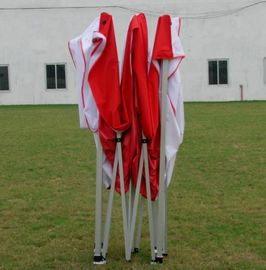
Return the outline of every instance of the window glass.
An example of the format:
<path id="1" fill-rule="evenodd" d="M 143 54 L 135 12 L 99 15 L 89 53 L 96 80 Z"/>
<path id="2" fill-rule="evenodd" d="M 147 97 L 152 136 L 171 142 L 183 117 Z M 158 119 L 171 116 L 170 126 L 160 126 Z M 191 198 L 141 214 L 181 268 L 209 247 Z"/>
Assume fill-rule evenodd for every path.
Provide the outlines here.
<path id="1" fill-rule="evenodd" d="M 46 65 L 46 69 L 47 83 L 47 89 L 54 89 L 56 88 L 55 75 L 55 65 Z"/>
<path id="2" fill-rule="evenodd" d="M 219 84 L 228 84 L 228 77 L 227 62 L 226 60 L 220 60 L 219 63 Z"/>
<path id="3" fill-rule="evenodd" d="M 210 61 L 208 62 L 209 78 L 209 84 L 212 85 L 218 84 L 217 68 L 217 61 Z"/>
<path id="4" fill-rule="evenodd" d="M 9 81 L 8 70 L 8 66 L 0 66 L 0 90 L 9 90 Z"/>
<path id="5" fill-rule="evenodd" d="M 62 89 L 62 88 L 66 88 L 65 72 L 65 65 L 57 65 L 57 88 Z"/>

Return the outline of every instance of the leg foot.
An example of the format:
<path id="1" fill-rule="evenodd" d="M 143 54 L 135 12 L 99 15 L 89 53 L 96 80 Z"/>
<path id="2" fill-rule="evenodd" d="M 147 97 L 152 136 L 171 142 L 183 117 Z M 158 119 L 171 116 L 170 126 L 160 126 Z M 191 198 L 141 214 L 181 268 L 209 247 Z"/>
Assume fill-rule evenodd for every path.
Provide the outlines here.
<path id="1" fill-rule="evenodd" d="M 163 257 L 156 257 L 155 259 L 155 263 L 158 264 L 162 264 L 163 262 Z"/>
<path id="2" fill-rule="evenodd" d="M 98 265 L 106 264 L 106 259 L 101 255 L 97 256 L 94 256 L 93 264 Z"/>

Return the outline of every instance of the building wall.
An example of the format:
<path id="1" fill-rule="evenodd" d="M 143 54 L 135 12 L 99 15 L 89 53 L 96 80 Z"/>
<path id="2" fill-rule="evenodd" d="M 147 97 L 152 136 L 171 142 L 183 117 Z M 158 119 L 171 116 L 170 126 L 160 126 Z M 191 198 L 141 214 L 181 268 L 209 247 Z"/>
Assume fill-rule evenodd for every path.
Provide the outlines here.
<path id="1" fill-rule="evenodd" d="M 209 11 L 212 17 L 216 10 L 231 10 L 257 1 L 207 1 L 202 0 L 186 2 L 179 2 L 166 0 L 161 3 L 150 0 L 134 1 L 133 4 L 123 0 L 111 1 L 67 1 L 17 0 L 13 1 L 1 0 L 0 5 L 0 65 L 9 64 L 10 91 L 0 91 L 0 104 L 59 104 L 76 103 L 75 80 L 73 64 L 67 48 L 67 41 L 80 34 L 95 17 L 102 11 L 110 12 L 114 17 L 115 29 L 120 60 L 123 49 L 123 43 L 129 19 L 138 10 L 147 10 L 147 16 L 150 33 L 149 41 L 152 45 L 158 14 L 166 13 L 179 14 L 183 17 L 181 35 L 187 58 L 182 62 L 181 70 L 184 87 L 184 96 L 186 101 L 228 101 L 240 99 L 240 83 L 243 87 L 245 100 L 266 100 L 266 85 L 263 80 L 263 59 L 266 55 L 266 4 L 257 5 L 229 15 L 215 18 L 207 18 Z M 226 58 L 229 62 L 229 84 L 225 86 L 208 86 L 208 59 L 215 59 Z M 63 90 L 46 90 L 45 63 L 66 63 L 67 88 Z M 130 9 L 124 9 L 117 7 L 95 8 L 106 4 L 110 5 L 127 7 Z"/>
<path id="2" fill-rule="evenodd" d="M 240 100 L 240 85 L 243 84 L 244 99 L 251 100 L 255 100 L 266 99 L 266 85 L 263 80 L 263 59 L 266 54 L 266 28 L 261 26 L 266 24 L 266 20 L 265 13 L 266 9 L 266 5 L 257 6 L 229 16 L 205 20 L 184 20 L 183 27 L 183 44 L 186 49 L 187 58 L 182 67 L 183 79 L 186 99 L 196 101 L 213 101 Z M 213 58 L 227 58 L 229 61 L 229 82 L 228 86 L 208 86 L 208 72 L 207 59 Z"/>

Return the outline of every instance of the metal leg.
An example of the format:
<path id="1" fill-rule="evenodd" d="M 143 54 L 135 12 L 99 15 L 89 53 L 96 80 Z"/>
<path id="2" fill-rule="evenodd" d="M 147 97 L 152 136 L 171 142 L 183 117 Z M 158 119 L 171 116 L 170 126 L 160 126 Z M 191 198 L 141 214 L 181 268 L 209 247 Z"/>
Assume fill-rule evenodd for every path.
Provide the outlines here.
<path id="1" fill-rule="evenodd" d="M 132 217 L 130 227 L 130 251 L 130 257 L 133 244 L 135 227 L 136 222 L 136 218 L 138 206 L 139 196 L 141 182 L 143 167 L 143 158 L 144 158 L 143 154 L 143 150 L 142 148 L 139 164 L 139 166 L 137 180 L 137 186 L 136 186 L 134 202 L 132 212 Z"/>
<path id="2" fill-rule="evenodd" d="M 133 250 L 132 249 L 133 243 L 131 235 L 131 231 L 133 215 L 134 200 L 136 192 L 135 194 L 135 188 L 132 182 L 131 183 L 130 195 L 129 200 L 129 223 L 128 230 L 129 238 L 131 242 L 130 241 L 130 246 L 129 251 L 132 253 Z"/>
<path id="3" fill-rule="evenodd" d="M 129 239 L 130 239 L 131 223 L 133 210 L 134 198 L 134 187 L 132 183 L 133 182 L 130 182 L 128 198 L 128 231 Z M 130 247 L 128 251 L 129 253 L 131 249 L 131 244 Z"/>
<path id="4" fill-rule="evenodd" d="M 131 181 L 129 185 L 128 198 L 128 208 L 127 206 L 128 211 L 127 209 L 128 217 L 127 217 L 128 219 L 128 225 L 130 224 L 131 214 L 131 206 L 132 190 L 132 185 Z M 128 230 L 130 230 L 130 226 L 128 226 Z"/>
<path id="5" fill-rule="evenodd" d="M 130 252 L 127 251 L 130 249 L 130 245 L 128 232 L 127 215 L 126 201 L 125 194 L 124 178 L 123 169 L 122 153 L 121 142 L 117 142 L 118 152 L 118 158 L 119 170 L 120 180 L 121 200 L 122 207 L 123 223 L 124 236 L 125 246 L 125 256 L 127 261 L 131 260 L 130 259 Z M 121 133 L 117 133 L 117 138 L 120 139 L 121 139 Z"/>
<path id="6" fill-rule="evenodd" d="M 130 211 L 131 215 L 130 216 L 130 223 L 131 225 L 132 217 L 133 209 L 135 194 L 135 187 L 131 181 L 132 188 L 131 191 L 131 206 Z"/>
<path id="7" fill-rule="evenodd" d="M 118 160 L 118 153 L 117 148 L 116 148 L 114 164 L 113 169 L 112 181 L 111 188 L 109 195 L 106 217 L 104 235 L 103 246 L 102 253 L 103 259 L 106 259 L 106 256 L 108 248 L 109 239 L 111 223 L 112 210 L 113 206 L 113 202 L 115 187 L 116 178 L 117 174 Z"/>
<path id="8" fill-rule="evenodd" d="M 102 264 L 102 253 L 101 255 L 102 241 L 101 231 L 102 225 L 102 170 L 103 152 L 102 147 L 100 142 L 98 141 L 97 153 L 97 157 L 96 184 L 96 195 L 95 216 L 95 239 L 94 260 L 94 264 Z"/>
<path id="9" fill-rule="evenodd" d="M 151 257 L 151 261 L 154 262 L 155 262 L 154 242 L 154 226 L 153 222 L 152 205 L 151 197 L 150 180 L 149 171 L 148 158 L 148 154 L 147 145 L 145 142 L 143 145 L 144 158 L 145 174 L 146 189 L 147 195 L 148 210 L 149 220 L 150 239 Z"/>
<path id="10" fill-rule="evenodd" d="M 165 185 L 165 197 L 164 214 L 164 230 L 163 247 L 163 256 L 167 256 L 168 255 L 167 238 L 167 225 L 168 215 L 167 198 L 167 185 Z"/>
<path id="11" fill-rule="evenodd" d="M 136 236 L 134 247 L 134 251 L 137 252 L 139 251 L 140 247 L 141 234 L 143 219 L 143 199 L 141 196 L 140 198 L 139 214 L 138 221 L 138 226 Z"/>
<path id="12" fill-rule="evenodd" d="M 157 201 L 152 202 L 152 211 L 153 215 L 154 227 L 154 243 L 155 255 L 157 255 L 157 227 L 158 211 L 158 200 L 155 200 Z"/>
<path id="13" fill-rule="evenodd" d="M 157 249 L 158 251 L 156 259 L 158 263 L 163 263 L 163 245 L 164 229 L 164 225 L 162 221 L 164 213 L 165 197 L 165 139 L 166 117 L 166 108 L 168 80 L 168 60 L 162 60 L 162 81 L 161 88 L 162 92 L 161 97 L 161 128 L 160 151 L 160 163 L 159 186 L 158 209 L 157 234 L 158 238 L 157 239 Z"/>

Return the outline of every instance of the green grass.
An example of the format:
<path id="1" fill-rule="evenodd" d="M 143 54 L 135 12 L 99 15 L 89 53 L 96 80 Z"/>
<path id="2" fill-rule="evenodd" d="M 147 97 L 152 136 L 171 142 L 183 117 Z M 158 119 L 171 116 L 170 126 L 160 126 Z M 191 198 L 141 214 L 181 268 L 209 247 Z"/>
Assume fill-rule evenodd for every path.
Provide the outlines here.
<path id="1" fill-rule="evenodd" d="M 122 221 L 119 195 L 115 197 L 115 205 L 107 265 L 98 267 L 92 265 L 94 234 L 95 170 L 95 149 L 92 134 L 78 128 L 77 106 L 0 106 L 0 270 L 19 269 L 114 269 L 256 269 L 266 269 L 266 102 L 244 102 L 242 103 L 189 103 L 185 104 L 186 122 L 185 140 L 179 152 L 174 175 L 169 190 L 169 232 L 168 236 L 169 254 L 162 266 L 150 266 L 147 218 L 146 213 L 140 254 L 134 255 L 131 263 L 125 263 L 122 233 Z"/>

